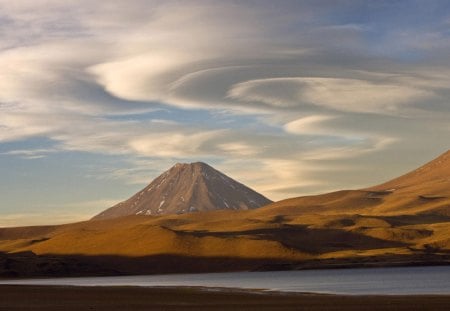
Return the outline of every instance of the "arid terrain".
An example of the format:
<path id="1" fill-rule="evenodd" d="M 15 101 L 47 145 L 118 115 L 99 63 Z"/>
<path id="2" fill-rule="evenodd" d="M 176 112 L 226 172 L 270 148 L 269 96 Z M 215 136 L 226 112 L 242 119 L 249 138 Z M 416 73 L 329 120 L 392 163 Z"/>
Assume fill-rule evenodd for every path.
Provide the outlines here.
<path id="1" fill-rule="evenodd" d="M 274 270 L 328 267 L 342 267 L 425 264 L 450 264 L 450 152 L 446 152 L 435 160 L 410 173 L 381 185 L 365 189 L 341 191 L 322 195 L 294 198 L 270 204 L 262 208 L 247 210 L 221 210 L 157 216 L 136 215 L 100 220 L 94 220 L 65 225 L 10 228 L 0 229 L 0 274 L 7 277 L 45 275 L 92 275 L 257 270 Z"/>
<path id="2" fill-rule="evenodd" d="M 271 310 L 388 310 L 394 311 L 405 310 L 446 310 L 450 303 L 450 296 L 344 296 L 309 294 L 281 293 L 274 293 L 238 290 L 212 290 L 207 291 L 195 288 L 145 288 L 123 287 L 87 287 L 23 286 L 0 286 L 0 290 L 3 295 L 0 301 L 0 310 L 44 310 L 48 311 L 57 310 L 103 310 L 107 311 L 122 310 L 224 310 L 256 310 L 260 311 Z"/>

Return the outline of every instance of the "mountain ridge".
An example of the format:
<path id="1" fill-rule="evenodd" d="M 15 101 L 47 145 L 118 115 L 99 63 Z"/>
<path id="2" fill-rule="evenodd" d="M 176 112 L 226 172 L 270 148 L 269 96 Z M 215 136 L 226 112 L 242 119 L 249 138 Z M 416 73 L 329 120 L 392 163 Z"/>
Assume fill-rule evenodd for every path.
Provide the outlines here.
<path id="1" fill-rule="evenodd" d="M 422 184 L 425 182 L 435 182 L 444 179 L 450 180 L 450 150 L 448 150 L 436 158 L 426 163 L 418 168 L 404 174 L 398 177 L 378 185 L 372 187 L 366 188 L 372 190 L 388 190 L 398 188 L 404 188 L 413 185 Z"/>
<path id="2" fill-rule="evenodd" d="M 288 209 L 300 213 L 353 213 L 377 215 L 390 215 L 435 213 L 450 216 L 450 149 L 434 159 L 426 163 L 418 168 L 400 176 L 375 186 L 353 190 L 340 190 L 323 194 L 290 198 L 273 203 L 267 206 L 275 212 Z"/>

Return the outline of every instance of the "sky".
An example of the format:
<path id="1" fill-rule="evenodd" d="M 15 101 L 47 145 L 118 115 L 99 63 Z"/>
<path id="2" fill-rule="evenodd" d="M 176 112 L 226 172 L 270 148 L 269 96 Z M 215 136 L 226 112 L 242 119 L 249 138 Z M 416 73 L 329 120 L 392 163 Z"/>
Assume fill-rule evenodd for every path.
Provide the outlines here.
<path id="1" fill-rule="evenodd" d="M 52 224 L 84 220 L 132 195 L 177 162 L 205 162 L 274 200 L 338 190 L 367 187 L 390 179 L 417 167 L 449 149 L 450 125 L 450 1 L 361 1 L 342 0 L 278 1 L 253 0 L 225 1 L 166 1 L 138 0 L 118 1 L 0 0 L 0 226 Z"/>

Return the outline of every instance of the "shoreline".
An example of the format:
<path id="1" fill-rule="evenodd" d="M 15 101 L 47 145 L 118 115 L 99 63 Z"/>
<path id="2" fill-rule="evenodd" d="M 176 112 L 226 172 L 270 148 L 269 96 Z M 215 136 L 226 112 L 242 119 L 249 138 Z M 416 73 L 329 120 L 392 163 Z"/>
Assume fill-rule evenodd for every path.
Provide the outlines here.
<path id="1" fill-rule="evenodd" d="M 25 287 L 48 288 L 59 288 L 74 289 L 78 288 L 93 289 L 145 289 L 159 291 L 188 291 L 206 293 L 219 293 L 252 295 L 273 296 L 315 296 L 338 297 L 450 297 L 450 293 L 415 293 L 411 294 L 405 293 L 382 294 L 378 293 L 373 294 L 367 293 L 357 293 L 353 294 L 349 293 L 340 293 L 305 291 L 291 291 L 275 289 L 257 288 L 231 287 L 183 285 L 98 285 L 87 285 L 65 284 L 56 285 L 54 284 L 0 284 L 0 292 L 3 287 Z"/>
<path id="2" fill-rule="evenodd" d="M 130 258 L 115 256 L 51 255 L 37 255 L 31 252 L 19 253 L 0 253 L 0 280 L 10 279 L 39 278 L 76 277 L 116 276 L 185 274 L 240 272 L 291 271 L 314 270 L 382 268 L 399 267 L 434 266 L 450 266 L 450 254 L 422 254 L 400 255 L 386 255 L 362 257 L 315 259 L 297 261 L 268 259 L 252 259 L 209 257 L 188 257 L 169 255 L 138 257 Z"/>
<path id="3" fill-rule="evenodd" d="M 2 296 L 0 300 L 0 310 L 84 310 L 195 310 L 257 310 L 261 311 L 272 310 L 298 310 L 302 309 L 313 310 L 427 310 L 449 309 L 450 305 L 450 295 L 340 295 L 313 293 L 303 293 L 225 288 L 175 287 L 145 287 L 123 286 L 61 286 L 47 285 L 43 286 L 29 285 L 0 285 Z"/>

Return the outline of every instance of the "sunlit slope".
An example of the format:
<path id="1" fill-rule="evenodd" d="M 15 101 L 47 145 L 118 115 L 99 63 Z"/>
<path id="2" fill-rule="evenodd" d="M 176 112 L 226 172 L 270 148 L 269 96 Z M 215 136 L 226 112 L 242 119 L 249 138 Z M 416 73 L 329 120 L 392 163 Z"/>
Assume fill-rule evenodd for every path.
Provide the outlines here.
<path id="1" fill-rule="evenodd" d="M 321 195 L 293 198 L 273 203 L 259 212 L 267 214 L 309 214 L 313 213 L 326 214 L 342 214 L 389 215 L 433 214 L 450 216 L 450 150 L 443 155 L 415 170 L 398 178 L 374 187 L 358 190 L 345 190 Z"/>
<path id="2" fill-rule="evenodd" d="M 0 251 L 13 252 L 31 251 L 37 254 L 73 254 L 96 255 L 144 256 L 153 255 L 168 254 L 188 256 L 202 256 L 249 257 L 253 258 L 266 257 L 280 258 L 287 257 L 306 257 L 300 252 L 294 253 L 277 241 L 252 238 L 248 235 L 225 235 L 207 234 L 203 230 L 195 231 L 195 224 L 192 230 L 179 229 L 180 226 L 198 223 L 201 228 L 202 219 L 195 217 L 185 217 L 181 216 L 161 217 L 134 216 L 108 220 L 84 222 L 70 225 L 56 226 L 46 232 L 27 230 L 27 234 L 18 235 L 10 229 L 3 229 L 0 233 Z M 220 219 L 229 218 L 220 214 L 208 213 L 208 218 Z"/>
<path id="3" fill-rule="evenodd" d="M 227 211 L 154 217 L 148 216 L 136 216 L 107 220 L 86 222 L 35 230 L 26 229 L 27 234 L 10 233 L 12 229 L 4 229 L 0 231 L 0 251 L 13 253 L 29 251 L 39 255 L 48 254 L 80 254 L 92 256 L 103 255 L 111 255 L 135 257 L 169 254 L 173 255 L 203 257 L 260 258 L 273 258 L 298 261 L 317 258 L 378 255 L 387 253 L 394 254 L 408 254 L 425 251 L 430 245 L 437 248 L 439 252 L 450 250 L 448 230 L 450 223 L 450 219 L 398 216 L 324 215 L 286 215 L 273 217 L 264 215 L 255 211 L 243 211 L 237 212 Z"/>
<path id="4" fill-rule="evenodd" d="M 404 213 L 436 213 L 450 215 L 450 151 L 448 151 L 434 160 L 411 172 L 388 182 L 372 188 L 368 190 L 387 192 L 389 194 L 384 197 L 384 205 L 379 208 L 379 212 L 403 214 Z"/>

